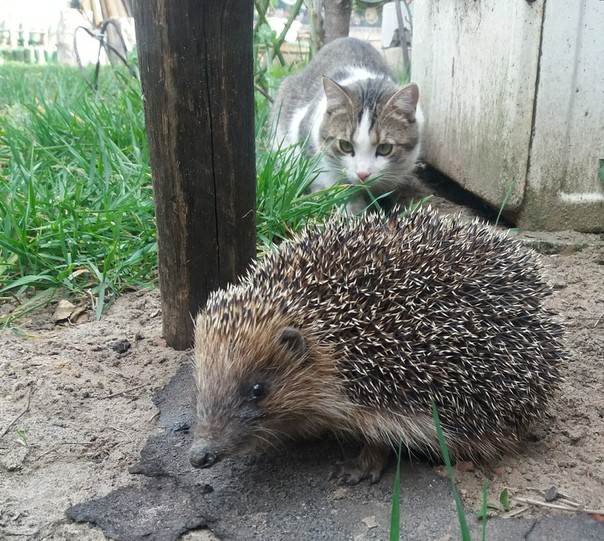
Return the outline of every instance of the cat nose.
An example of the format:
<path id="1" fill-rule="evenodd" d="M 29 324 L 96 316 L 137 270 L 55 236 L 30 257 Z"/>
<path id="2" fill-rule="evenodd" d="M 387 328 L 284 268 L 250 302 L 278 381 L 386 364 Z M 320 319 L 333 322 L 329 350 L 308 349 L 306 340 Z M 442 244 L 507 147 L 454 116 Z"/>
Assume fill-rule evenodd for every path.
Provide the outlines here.
<path id="1" fill-rule="evenodd" d="M 361 171 L 357 171 L 356 174 L 357 176 L 362 182 L 368 179 L 370 175 L 370 173 L 369 172 Z"/>

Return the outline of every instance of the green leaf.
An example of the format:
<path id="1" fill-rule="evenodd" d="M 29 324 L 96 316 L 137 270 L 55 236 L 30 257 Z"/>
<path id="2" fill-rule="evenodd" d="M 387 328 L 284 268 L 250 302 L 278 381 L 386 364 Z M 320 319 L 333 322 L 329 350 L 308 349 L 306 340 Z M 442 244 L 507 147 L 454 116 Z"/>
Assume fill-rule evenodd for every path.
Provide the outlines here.
<path id="1" fill-rule="evenodd" d="M 507 488 L 506 488 L 500 493 L 499 500 L 501 504 L 502 504 L 503 508 L 506 512 L 510 509 L 511 505 L 510 498 Z"/>
<path id="2" fill-rule="evenodd" d="M 24 286 L 38 285 L 43 283 L 54 284 L 57 282 L 50 276 L 46 275 L 27 275 L 20 278 L 9 283 L 0 290 L 0 294 L 1 293 Z"/>

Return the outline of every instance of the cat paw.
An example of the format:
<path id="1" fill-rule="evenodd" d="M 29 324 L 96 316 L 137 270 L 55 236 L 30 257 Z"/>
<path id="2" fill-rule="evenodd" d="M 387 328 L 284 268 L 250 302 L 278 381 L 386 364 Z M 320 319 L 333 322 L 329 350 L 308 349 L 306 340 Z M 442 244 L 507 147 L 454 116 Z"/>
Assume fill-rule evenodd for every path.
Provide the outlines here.
<path id="1" fill-rule="evenodd" d="M 349 201 L 346 205 L 345 209 L 345 213 L 351 216 L 357 215 L 362 213 L 367 209 L 367 204 L 363 197 L 358 197 Z"/>

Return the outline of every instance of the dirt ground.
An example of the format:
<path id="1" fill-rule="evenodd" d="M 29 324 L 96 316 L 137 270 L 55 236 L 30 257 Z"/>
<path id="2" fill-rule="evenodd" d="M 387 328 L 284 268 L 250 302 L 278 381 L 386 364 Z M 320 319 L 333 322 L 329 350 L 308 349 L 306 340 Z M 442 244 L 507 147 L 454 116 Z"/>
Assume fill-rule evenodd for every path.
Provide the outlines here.
<path id="1" fill-rule="evenodd" d="M 69 522 L 63 513 L 70 505 L 105 494 L 129 481 L 128 467 L 135 462 L 148 435 L 163 429 L 156 424 L 156 409 L 151 400 L 152 392 L 166 384 L 188 357 L 187 353 L 172 351 L 161 338 L 161 317 L 158 291 L 141 291 L 122 296 L 99 322 L 93 320 L 91 308 L 76 324 L 53 322 L 54 305 L 18 322 L 18 329 L 0 330 L 0 539 L 75 539 L 83 541 L 105 539 L 100 530 Z M 545 254 L 546 275 L 555 292 L 547 302 L 567 327 L 568 364 L 562 392 L 552 400 L 549 416 L 528 435 L 526 444 L 517 456 L 505 456 L 497 463 L 479 467 L 464 463 L 457 466 L 458 485 L 467 505 L 477 508 L 481 498 L 483 477 L 489 480 L 489 500 L 496 501 L 505 487 L 513 497 L 543 499 L 542 492 L 551 487 L 578 504 L 593 509 L 604 509 L 604 238 L 599 235 L 523 233 L 522 237 Z M 531 506 L 525 514 L 556 513 L 555 509 Z M 516 503 L 516 511 L 524 509 L 523 504 Z"/>

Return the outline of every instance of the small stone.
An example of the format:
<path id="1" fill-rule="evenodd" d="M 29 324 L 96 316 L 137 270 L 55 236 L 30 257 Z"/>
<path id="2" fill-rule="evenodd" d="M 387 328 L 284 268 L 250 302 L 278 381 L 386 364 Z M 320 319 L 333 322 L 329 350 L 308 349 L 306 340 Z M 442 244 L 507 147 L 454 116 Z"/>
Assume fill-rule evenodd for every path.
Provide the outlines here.
<path id="1" fill-rule="evenodd" d="M 214 490 L 213 486 L 209 484 L 205 483 L 207 484 L 197 485 L 200 491 L 200 493 L 204 495 L 212 493 Z"/>
<path id="2" fill-rule="evenodd" d="M 347 489 L 343 487 L 337 487 L 331 494 L 330 498 L 333 500 L 341 500 L 345 498 L 346 498 L 347 493 Z"/>
<path id="3" fill-rule="evenodd" d="M 584 435 L 584 432 L 582 428 L 573 428 L 565 432 L 565 434 L 573 444 L 576 443 L 582 439 Z"/>
<path id="4" fill-rule="evenodd" d="M 546 502 L 551 502 L 557 499 L 558 495 L 558 491 L 556 486 L 552 486 L 546 490 L 544 494 L 544 498 Z"/>
<path id="5" fill-rule="evenodd" d="M 115 342 L 111 345 L 111 349 L 120 354 L 126 353 L 131 347 L 131 343 L 126 339 L 122 339 Z"/>
<path id="6" fill-rule="evenodd" d="M 368 529 L 376 528 L 378 524 L 377 523 L 376 517 L 372 515 L 373 516 L 366 517 L 361 520 L 365 525 Z"/>

